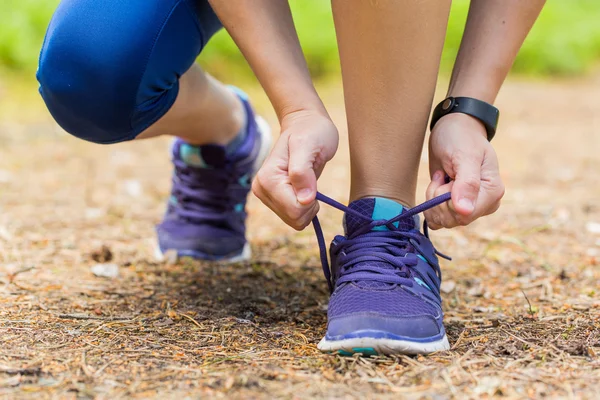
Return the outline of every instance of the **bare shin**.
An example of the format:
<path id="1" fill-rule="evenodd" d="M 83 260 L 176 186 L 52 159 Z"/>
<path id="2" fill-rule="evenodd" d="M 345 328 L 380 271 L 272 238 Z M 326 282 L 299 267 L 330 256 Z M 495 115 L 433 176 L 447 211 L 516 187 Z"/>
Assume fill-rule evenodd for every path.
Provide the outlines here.
<path id="1" fill-rule="evenodd" d="M 390 198 L 409 206 L 414 206 L 418 169 L 427 122 L 431 108 L 447 24 L 451 0 L 332 0 L 333 9 L 340 53 L 349 133 L 352 177 L 350 200 L 373 196 Z"/>

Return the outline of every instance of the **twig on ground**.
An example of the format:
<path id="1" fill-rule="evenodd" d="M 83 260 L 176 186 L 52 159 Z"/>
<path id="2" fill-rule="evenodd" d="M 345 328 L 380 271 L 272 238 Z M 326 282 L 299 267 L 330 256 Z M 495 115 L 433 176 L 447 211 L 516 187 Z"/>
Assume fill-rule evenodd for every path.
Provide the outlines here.
<path id="1" fill-rule="evenodd" d="M 19 374 L 24 375 L 37 375 L 41 374 L 41 368 L 39 367 L 33 367 L 17 368 L 8 366 L 4 366 L 0 365 L 0 373 L 5 373 L 9 375 L 15 375 Z"/>
<path id="2" fill-rule="evenodd" d="M 179 313 L 179 315 L 187 319 L 193 323 L 194 324 L 201 329 L 202 329 L 202 327 L 196 320 L 189 316 L 185 314 L 181 313 Z"/>
<path id="3" fill-rule="evenodd" d="M 106 317 L 92 316 L 84 314 L 60 314 L 59 313 L 58 318 L 65 319 L 86 320 L 90 320 L 113 321 L 120 321 L 131 320 L 131 317 Z"/>

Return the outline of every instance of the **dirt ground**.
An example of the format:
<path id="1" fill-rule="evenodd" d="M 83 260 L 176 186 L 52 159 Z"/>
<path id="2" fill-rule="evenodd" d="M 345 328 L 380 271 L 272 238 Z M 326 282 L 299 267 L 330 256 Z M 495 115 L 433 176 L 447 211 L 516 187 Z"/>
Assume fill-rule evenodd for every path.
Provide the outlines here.
<path id="1" fill-rule="evenodd" d="M 500 130 L 494 142 L 500 156 L 507 192 L 501 211 L 466 228 L 434 232 L 431 237 L 439 250 L 454 257 L 453 262 L 443 262 L 446 322 L 452 350 L 425 357 L 351 358 L 319 354 L 315 345 L 324 333 L 328 295 L 312 231 L 293 233 L 254 198 L 250 204 L 250 232 L 254 255 L 252 262 L 234 266 L 217 266 L 188 261 L 175 265 L 155 261 L 152 250 L 154 224 L 159 221 L 169 189 L 168 139 L 103 147 L 80 142 L 59 131 L 46 116 L 27 120 L 5 116 L 0 121 L 0 390 L 1 398 L 99 398 L 340 398 L 595 398 L 600 388 L 600 107 L 600 74 L 583 80 L 556 83 L 510 81 L 497 101 L 502 112 Z M 324 192 L 345 203 L 349 177 L 347 148 L 344 144 L 319 183 Z M 345 126 L 340 88 L 329 85 L 322 90 L 341 129 Z M 329 240 L 340 231 L 341 213 L 324 207 L 321 214 Z M 119 273 L 116 278 L 95 277 L 91 269 L 98 263 L 116 263 Z M 427 163 L 423 156 L 419 195 L 423 201 Z M 262 108 L 274 126 L 275 121 L 265 104 Z"/>

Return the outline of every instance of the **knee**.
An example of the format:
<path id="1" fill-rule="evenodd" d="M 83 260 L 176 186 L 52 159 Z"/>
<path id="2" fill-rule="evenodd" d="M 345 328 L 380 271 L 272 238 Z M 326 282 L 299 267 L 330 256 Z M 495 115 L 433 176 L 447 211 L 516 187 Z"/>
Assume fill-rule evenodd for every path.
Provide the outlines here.
<path id="1" fill-rule="evenodd" d="M 71 134 L 87 141 L 105 144 L 123 141 L 131 139 L 134 132 L 131 121 L 135 106 L 135 100 L 138 84 L 132 65 L 122 61 L 121 55 L 130 50 L 120 43 L 112 43 L 110 47 L 98 48 L 91 37 L 81 36 L 64 40 L 57 36 L 49 35 L 42 50 L 37 76 L 40 93 L 53 117 L 62 128 Z"/>
<path id="2" fill-rule="evenodd" d="M 41 54 L 38 75 L 41 95 L 55 119 L 68 132 L 83 139 L 99 143 L 113 143 L 132 139 L 162 117 L 173 104 L 178 93 L 179 77 L 190 68 L 207 39 L 199 27 L 200 19 L 189 6 L 190 2 L 179 0 L 151 0 L 131 2 L 111 2 L 108 8 L 105 1 L 77 0 L 62 0 L 51 22 Z M 206 10 L 197 9 L 197 13 L 206 15 Z"/>

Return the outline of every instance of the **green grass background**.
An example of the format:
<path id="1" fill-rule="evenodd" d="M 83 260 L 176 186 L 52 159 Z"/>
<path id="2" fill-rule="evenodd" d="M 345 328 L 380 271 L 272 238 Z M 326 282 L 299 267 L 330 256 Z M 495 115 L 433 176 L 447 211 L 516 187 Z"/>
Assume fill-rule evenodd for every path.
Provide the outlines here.
<path id="1" fill-rule="evenodd" d="M 531 76 L 571 76 L 583 74 L 591 70 L 600 58 L 600 0 L 548 0 L 546 7 L 523 47 L 513 67 L 513 73 Z M 2 0 L 0 15 L 0 70 L 29 74 L 35 71 L 39 49 L 43 39 L 46 27 L 58 0 Z M 339 74 L 339 69 L 335 37 L 329 0 L 291 0 L 297 27 L 312 74 L 316 78 L 325 78 Z M 226 33 L 222 31 L 212 40 L 207 49 L 200 58 L 200 62 L 215 75 L 232 77 L 236 80 L 251 76 L 250 71 L 238 50 Z M 458 48 L 469 4 L 468 0 L 454 0 L 442 63 L 442 71 L 446 73 L 450 70 Z"/>

